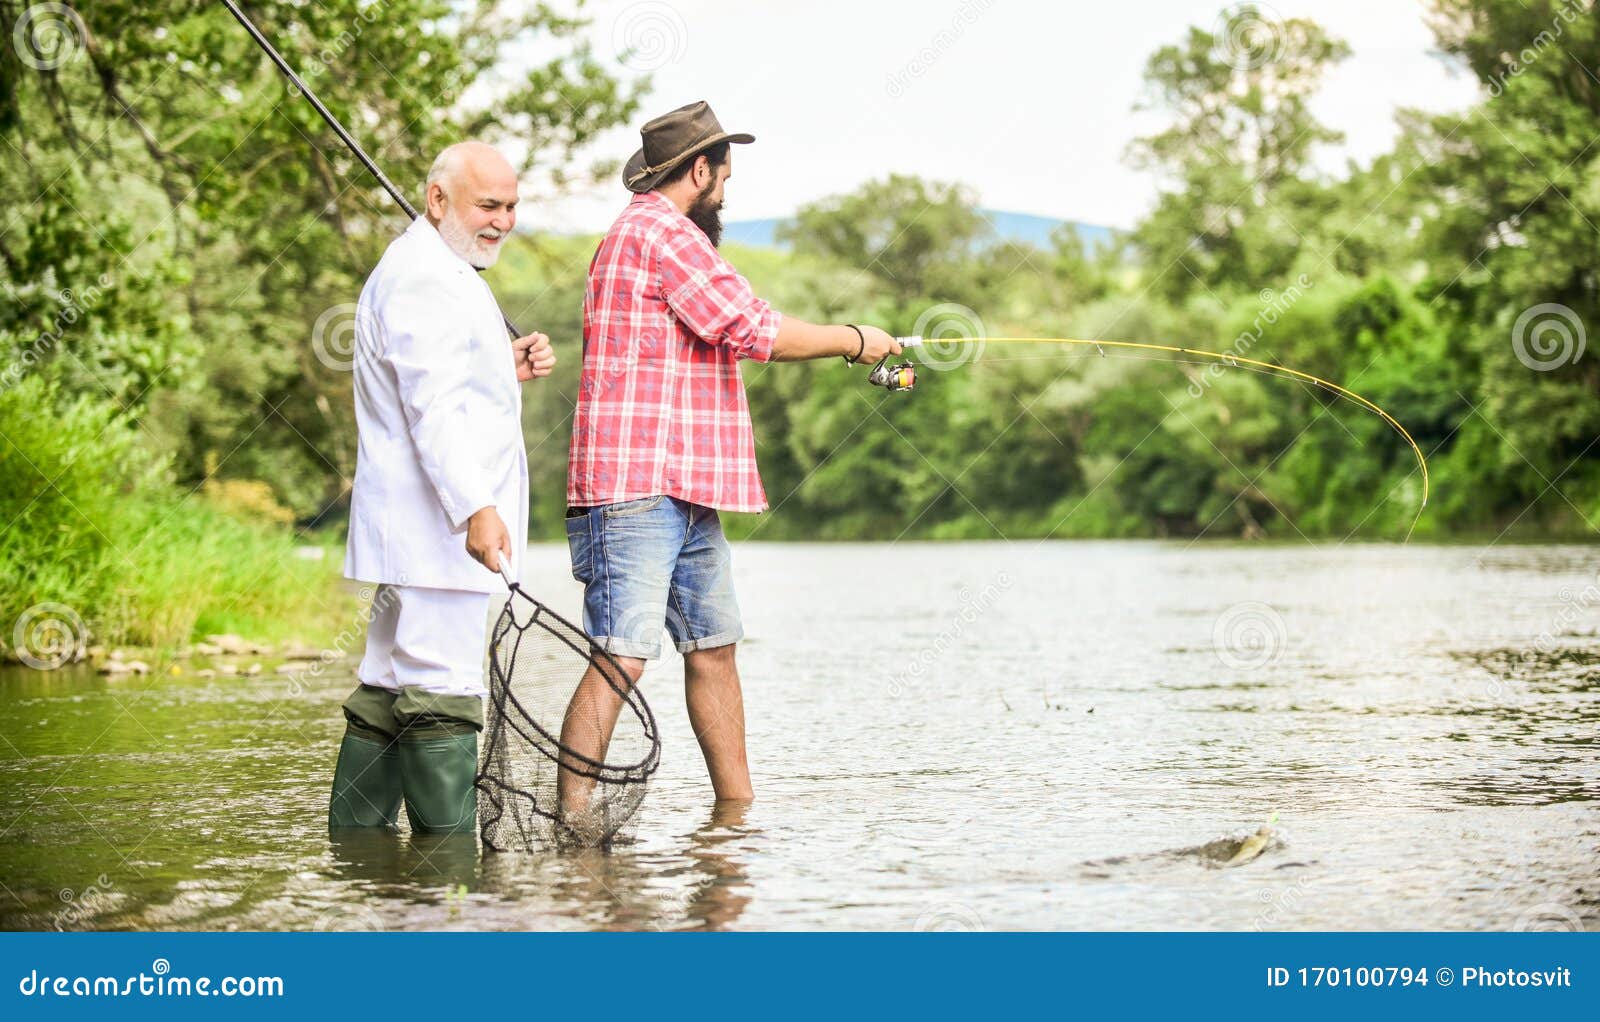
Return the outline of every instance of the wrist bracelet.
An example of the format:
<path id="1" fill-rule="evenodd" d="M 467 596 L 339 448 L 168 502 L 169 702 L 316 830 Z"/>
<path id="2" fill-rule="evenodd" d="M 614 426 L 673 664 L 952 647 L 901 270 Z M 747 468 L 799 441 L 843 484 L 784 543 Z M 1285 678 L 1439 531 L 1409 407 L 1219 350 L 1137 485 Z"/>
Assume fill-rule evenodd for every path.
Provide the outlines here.
<path id="1" fill-rule="evenodd" d="M 857 333 L 860 342 L 857 353 L 854 357 L 840 356 L 845 360 L 847 364 L 856 364 L 864 353 L 865 347 L 865 341 L 864 334 L 859 327 L 853 324 L 845 324 Z"/>

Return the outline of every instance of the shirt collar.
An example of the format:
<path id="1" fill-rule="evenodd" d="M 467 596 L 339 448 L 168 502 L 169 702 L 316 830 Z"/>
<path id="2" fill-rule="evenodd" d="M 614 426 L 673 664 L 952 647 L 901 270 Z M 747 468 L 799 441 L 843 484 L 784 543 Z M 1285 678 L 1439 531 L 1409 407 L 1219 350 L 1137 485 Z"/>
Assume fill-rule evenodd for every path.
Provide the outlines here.
<path id="1" fill-rule="evenodd" d="M 684 215 L 673 202 L 657 191 L 652 191 L 636 193 L 632 200 L 632 204 L 643 204 L 653 206 L 663 211 L 683 216 Z"/>
<path id="2" fill-rule="evenodd" d="M 421 244 L 450 259 L 452 264 L 459 272 L 466 273 L 476 269 L 451 249 L 445 242 L 435 226 L 424 215 L 419 215 L 412 221 L 405 234 L 417 238 Z"/>

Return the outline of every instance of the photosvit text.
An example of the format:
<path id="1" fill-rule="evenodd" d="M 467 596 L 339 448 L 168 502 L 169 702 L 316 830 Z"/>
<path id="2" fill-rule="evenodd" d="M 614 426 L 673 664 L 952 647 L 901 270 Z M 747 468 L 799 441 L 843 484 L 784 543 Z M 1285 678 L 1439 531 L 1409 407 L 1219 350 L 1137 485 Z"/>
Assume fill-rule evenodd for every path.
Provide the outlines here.
<path id="1" fill-rule="evenodd" d="M 1541 970 L 1532 970 L 1471 965 L 1457 968 L 1417 966 L 1303 967 L 1269 967 L 1266 972 L 1266 986 L 1271 987 L 1423 987 L 1432 986 L 1446 988 L 1455 985 L 1465 988 L 1508 987 L 1572 987 L 1571 969 L 1564 967 Z"/>

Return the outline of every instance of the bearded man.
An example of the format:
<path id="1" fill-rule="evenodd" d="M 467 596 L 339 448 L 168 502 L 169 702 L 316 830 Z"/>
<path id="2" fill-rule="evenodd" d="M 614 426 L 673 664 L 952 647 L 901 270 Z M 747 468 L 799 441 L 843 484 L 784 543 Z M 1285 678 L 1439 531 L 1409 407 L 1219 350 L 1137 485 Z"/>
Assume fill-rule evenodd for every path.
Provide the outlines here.
<path id="1" fill-rule="evenodd" d="M 687 707 L 718 800 L 743 801 L 753 797 L 746 756 L 744 711 L 734 651 L 743 633 L 719 511 L 760 512 L 768 506 L 757 468 L 751 423 L 739 366 L 741 360 L 794 361 L 834 356 L 871 363 L 900 352 L 900 344 L 876 326 L 813 325 L 773 310 L 717 251 L 725 186 L 732 174 L 731 144 L 751 143 L 753 135 L 725 132 L 704 101 L 678 108 L 643 125 L 640 148 L 625 166 L 622 180 L 634 197 L 605 235 L 591 263 L 583 312 L 583 366 L 570 452 L 566 526 L 574 578 L 584 584 L 584 630 L 637 681 L 647 660 L 660 656 L 663 626 L 684 656 Z M 566 715 L 561 739 L 570 751 L 601 761 L 622 701 L 601 673 L 592 669 L 582 678 Z M 559 772 L 563 812 L 583 814 L 593 785 L 579 769 Z"/>
<path id="2" fill-rule="evenodd" d="M 391 244 L 363 287 L 357 310 L 354 385 L 359 442 L 344 573 L 351 579 L 377 584 L 357 689 L 343 704 L 347 726 L 336 765 L 329 815 L 330 828 L 395 826 L 402 801 L 413 832 L 470 832 L 475 828 L 477 736 L 483 725 L 484 657 L 491 595 L 503 587 L 497 569 L 520 567 L 527 535 L 528 473 L 521 423 L 520 382 L 548 375 L 556 362 L 547 337 L 539 332 L 509 341 L 500 309 L 479 272 L 494 264 L 516 221 L 517 175 L 501 154 L 483 143 L 464 142 L 442 151 L 426 179 L 426 212 Z"/>

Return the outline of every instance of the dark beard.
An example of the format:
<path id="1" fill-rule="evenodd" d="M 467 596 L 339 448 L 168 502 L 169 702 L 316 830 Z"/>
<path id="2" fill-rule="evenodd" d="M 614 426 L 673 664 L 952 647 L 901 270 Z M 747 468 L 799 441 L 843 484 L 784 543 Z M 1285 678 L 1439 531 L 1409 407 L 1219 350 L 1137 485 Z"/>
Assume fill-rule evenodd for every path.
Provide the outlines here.
<path id="1" fill-rule="evenodd" d="M 704 233 L 714 248 L 719 247 L 723 229 L 720 213 L 723 205 L 719 202 L 713 203 L 709 197 L 716 182 L 711 182 L 694 200 L 685 214 Z"/>

